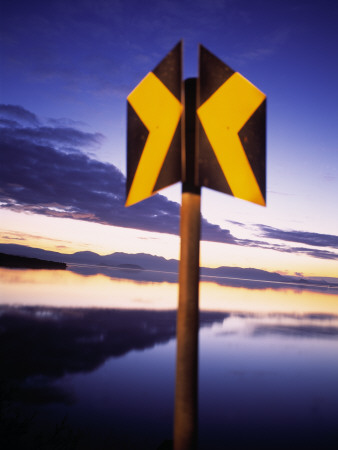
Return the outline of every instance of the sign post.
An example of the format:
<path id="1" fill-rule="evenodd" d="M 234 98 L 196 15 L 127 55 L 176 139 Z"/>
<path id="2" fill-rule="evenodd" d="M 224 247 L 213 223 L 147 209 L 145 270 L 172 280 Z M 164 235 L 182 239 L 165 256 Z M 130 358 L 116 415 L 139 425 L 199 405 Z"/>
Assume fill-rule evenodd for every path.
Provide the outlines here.
<path id="1" fill-rule="evenodd" d="M 266 98 L 261 91 L 203 47 L 199 48 L 199 77 L 186 80 L 183 89 L 182 76 L 182 43 L 180 42 L 136 87 L 128 97 L 127 207 L 149 197 L 161 189 L 182 180 L 182 198 L 180 232 L 181 238 L 179 276 L 179 296 L 177 320 L 177 342 L 174 432 L 174 450 L 195 450 L 197 446 L 198 412 L 198 342 L 199 320 L 199 258 L 201 215 L 200 210 L 202 186 L 222 192 L 264 206 L 266 198 L 266 152 L 265 148 Z"/>
<path id="2" fill-rule="evenodd" d="M 200 192 L 200 187 L 195 185 L 196 137 L 195 125 L 196 97 L 196 79 L 187 79 L 185 83 L 185 143 L 183 151 L 183 177 L 180 234 L 181 238 L 179 274 L 179 295 L 177 321 L 176 387 L 175 394 L 174 435 L 174 450 L 188 450 L 197 448 L 198 410 L 198 342 L 199 320 L 199 259 L 200 237 L 200 205 L 201 201 Z"/>

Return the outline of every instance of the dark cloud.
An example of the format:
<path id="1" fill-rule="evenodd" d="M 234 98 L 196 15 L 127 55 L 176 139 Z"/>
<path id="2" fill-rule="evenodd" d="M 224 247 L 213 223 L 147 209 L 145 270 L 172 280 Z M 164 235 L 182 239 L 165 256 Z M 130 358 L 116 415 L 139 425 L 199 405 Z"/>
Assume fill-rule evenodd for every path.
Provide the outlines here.
<path id="1" fill-rule="evenodd" d="M 42 127 L 30 128 L 19 128 L 15 127 L 15 139 L 18 141 L 28 141 L 32 144 L 33 143 L 39 145 L 48 145 L 52 144 L 55 148 L 71 151 L 79 147 L 90 146 L 94 146 L 100 144 L 104 137 L 98 133 L 88 133 L 68 127 L 52 127 L 40 126 Z M 3 127 L 2 133 L 2 137 L 5 141 L 8 136 L 10 140 L 13 132 L 13 127 Z"/>
<path id="2" fill-rule="evenodd" d="M 37 126 L 40 124 L 39 120 L 35 114 L 18 105 L 10 105 L 0 104 L 0 114 L 3 120 L 7 119 L 14 122 L 11 124 L 19 124 L 19 123 L 32 126 Z"/>
<path id="3" fill-rule="evenodd" d="M 16 141 L 21 141 L 39 145 L 50 145 L 54 148 L 66 151 L 73 151 L 79 148 L 94 147 L 101 144 L 104 138 L 103 134 L 97 133 L 90 133 L 82 131 L 74 127 L 74 123 L 65 119 L 57 120 L 53 121 L 49 120 L 52 126 L 44 126 L 34 114 L 20 106 L 12 105 L 0 105 L 0 118 L 1 136 L 3 142 L 10 141 L 14 137 Z"/>
<path id="4" fill-rule="evenodd" d="M 260 235 L 266 238 L 295 243 L 301 243 L 309 246 L 307 247 L 297 246 L 297 247 L 274 243 L 265 242 L 263 241 L 237 240 L 238 245 L 268 249 L 285 253 L 301 254 L 320 259 L 333 260 L 338 260 L 338 254 L 334 251 L 318 248 L 310 248 L 313 247 L 329 247 L 332 249 L 338 249 L 338 236 L 325 234 L 300 231 L 287 231 L 264 225 L 257 225 L 257 228 L 261 231 Z"/>
<path id="5" fill-rule="evenodd" d="M 84 154 L 82 150 L 89 146 L 97 144 L 102 140 L 102 135 L 95 133 L 85 133 L 72 127 L 47 127 L 40 125 L 36 117 L 35 127 L 20 127 L 16 123 L 25 122 L 30 113 L 21 107 L 15 107 L 17 122 L 0 128 L 1 147 L 0 188 L 0 199 L 4 207 L 19 211 L 23 210 L 51 216 L 74 218 L 112 225 L 173 234 L 179 234 L 180 205 L 160 195 L 156 195 L 141 203 L 128 208 L 124 208 L 125 194 L 125 177 L 114 165 L 97 161 Z M 202 227 L 203 239 L 211 241 L 236 243 L 229 231 L 202 219 Z M 6 112 L 10 109 L 3 108 Z"/>
<path id="6" fill-rule="evenodd" d="M 315 249 L 308 248 L 302 247 L 291 247 L 293 248 L 288 248 L 288 252 L 293 253 L 303 254 L 309 256 L 321 259 L 336 260 L 338 260 L 338 254 L 327 250 Z M 283 251 L 287 251 L 285 250 L 280 250 Z"/>
<path id="7" fill-rule="evenodd" d="M 71 218 L 136 229 L 179 235 L 180 205 L 158 194 L 140 203 L 127 208 L 124 206 L 125 198 L 125 177 L 114 165 L 98 161 L 84 153 L 89 147 L 98 146 L 104 138 L 101 134 L 84 132 L 76 128 L 74 122 L 54 121 L 48 120 L 56 126 L 44 126 L 36 115 L 19 106 L 0 105 L 0 137 L 1 141 L 0 164 L 0 199 L 2 206 L 17 211 L 29 211 L 50 216 Z M 305 254 L 320 259 L 338 259 L 337 253 L 320 247 L 338 249 L 338 236 L 298 231 L 285 231 L 263 225 L 258 226 L 262 236 L 266 238 L 309 245 L 309 247 L 295 247 L 258 240 L 237 239 L 227 230 L 202 218 L 202 239 L 206 241 L 226 243 L 243 246 L 275 250 L 281 252 Z"/>
<path id="8" fill-rule="evenodd" d="M 0 118 L 0 127 L 7 127 L 12 128 L 19 127 L 20 125 L 18 121 L 2 118 Z"/>
<path id="9" fill-rule="evenodd" d="M 54 118 L 50 118 L 46 120 L 49 124 L 50 125 L 54 127 L 67 127 L 65 128 L 72 127 L 77 127 L 87 125 L 85 122 L 73 120 L 68 118 L 60 118 L 56 119 Z"/>
<path id="10" fill-rule="evenodd" d="M 333 260 L 338 260 L 338 254 L 333 251 L 325 250 L 316 248 L 304 247 L 295 247 L 279 244 L 272 244 L 264 241 L 246 240 L 240 239 L 242 240 L 236 240 L 236 244 L 248 247 L 262 248 L 262 249 L 278 251 L 284 253 L 302 254 L 316 258 L 322 259 Z M 279 231 L 284 232 L 281 230 L 277 230 Z"/>
<path id="11" fill-rule="evenodd" d="M 292 231 L 286 231 L 278 229 L 268 226 L 264 225 L 260 225 L 259 228 L 262 232 L 262 236 L 268 238 L 273 239 L 304 244 L 317 247 L 329 247 L 333 248 L 338 249 L 338 236 L 336 235 L 323 234 L 310 232 L 300 231 L 290 230 Z"/>
<path id="12" fill-rule="evenodd" d="M 333 260 L 338 260 L 338 254 L 334 251 L 312 247 L 329 247 L 333 249 L 338 249 L 338 236 L 317 233 L 298 231 L 287 231 L 264 225 L 257 225 L 260 235 L 266 238 L 289 242 L 300 243 L 308 245 L 310 247 L 304 247 L 300 246 L 296 247 L 278 243 L 271 243 L 266 241 L 242 239 L 236 239 L 236 244 L 242 246 L 260 248 L 262 249 L 278 251 L 284 253 L 302 254 L 320 259 Z M 247 225 L 239 222 L 228 221 L 242 227 L 247 229 Z"/>

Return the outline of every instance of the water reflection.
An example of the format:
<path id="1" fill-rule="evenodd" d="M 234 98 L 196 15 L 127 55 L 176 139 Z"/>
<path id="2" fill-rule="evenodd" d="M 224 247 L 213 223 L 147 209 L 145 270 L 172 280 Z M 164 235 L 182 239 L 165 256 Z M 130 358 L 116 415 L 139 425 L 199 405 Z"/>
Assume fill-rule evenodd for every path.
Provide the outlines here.
<path id="1" fill-rule="evenodd" d="M 68 447 L 64 445 L 59 448 L 103 449 L 108 448 L 157 449 L 164 440 L 172 437 L 175 361 L 175 332 L 177 287 L 176 283 L 120 279 L 97 274 L 82 275 L 68 271 L 61 272 L 22 270 L 0 270 L 0 296 L 1 414 L 10 427 L 0 430 L 0 440 L 17 426 L 17 416 L 29 425 L 18 448 L 52 448 L 34 445 L 37 434 L 47 435 L 66 416 L 71 430 L 78 432 L 80 445 L 70 447 L 71 439 L 67 436 Z M 338 399 L 337 383 L 338 375 L 338 298 L 335 294 L 288 289 L 251 289 L 228 287 L 204 280 L 201 285 L 199 428 L 200 449 L 247 449 L 306 448 L 337 449 Z M 37 418 L 32 424 L 25 421 L 33 414 Z"/>
<path id="2" fill-rule="evenodd" d="M 338 348 L 338 316 L 327 316 L 257 315 L 232 314 L 221 324 L 215 324 L 212 329 L 206 329 L 201 332 L 200 365 L 200 440 L 202 448 L 261 449 L 320 449 L 333 449 L 337 447 L 338 437 L 337 421 L 338 413 L 338 393 L 336 380 L 338 375 L 338 361 L 336 357 Z"/>
<path id="3" fill-rule="evenodd" d="M 59 418 L 57 410 L 72 416 L 72 424 L 84 431 L 83 422 L 91 433 L 89 440 L 94 438 L 99 428 L 103 427 L 102 433 L 106 434 L 111 427 L 109 420 L 123 428 L 130 423 L 130 414 L 134 415 L 133 429 L 136 433 L 148 407 L 148 421 L 160 420 L 158 411 L 163 410 L 166 417 L 159 425 L 159 435 L 153 433 L 153 439 L 157 438 L 159 444 L 166 436 L 171 437 L 174 361 L 160 355 L 150 358 L 142 353 L 151 351 L 155 352 L 175 338 L 176 311 L 166 311 L 44 308 L 40 307 L 18 307 L 2 306 L 0 310 L 0 325 L 1 335 L 0 348 L 1 360 L 2 402 L 18 403 L 23 411 L 36 411 L 44 416 L 42 420 L 44 430 Z M 216 322 L 220 323 L 227 317 L 226 313 L 204 312 L 201 316 L 201 327 L 210 326 Z M 156 379 L 156 374 L 162 365 L 164 370 L 160 381 Z M 139 430 L 138 440 L 144 432 L 149 435 L 149 429 Z M 94 407 L 98 418 L 93 420 L 91 413 Z M 157 392 L 159 388 L 166 392 L 170 386 L 169 395 Z M 105 403 L 97 402 L 96 396 L 101 396 Z M 133 355 L 131 367 L 127 355 Z M 162 397 L 163 403 L 157 404 Z M 139 402 L 135 403 L 135 398 L 139 398 Z M 104 393 L 99 391 L 104 386 Z M 99 381 L 103 375 L 104 382 Z M 122 432 L 116 430 L 117 435 Z"/>
<path id="4" fill-rule="evenodd" d="M 107 269 L 110 276 L 99 273 L 92 274 L 92 268 L 80 268 L 87 273 L 86 275 L 70 271 L 24 270 L 0 269 L 0 304 L 38 305 L 45 306 L 64 307 L 142 309 L 168 310 L 177 308 L 178 288 L 177 283 L 165 281 L 154 281 L 150 271 L 138 271 L 138 280 L 123 278 L 119 278 L 121 273 L 134 274 L 134 271 L 114 271 Z M 338 314 L 338 291 L 333 289 L 322 291 L 300 289 L 299 287 L 276 284 L 269 288 L 266 283 L 259 282 L 265 289 L 257 289 L 241 287 L 225 286 L 209 279 L 200 282 L 200 308 L 204 310 L 225 311 L 249 311 L 265 313 L 322 314 Z M 116 279 L 110 274 L 116 274 Z"/>
<path id="5" fill-rule="evenodd" d="M 231 272 L 231 268 L 216 269 L 202 268 L 200 275 L 201 281 L 210 282 L 223 286 L 249 289 L 262 290 L 270 289 L 279 290 L 292 289 L 298 291 L 307 290 L 317 292 L 338 293 L 338 285 L 303 280 L 302 282 L 294 280 L 286 281 L 289 277 L 284 277 L 284 281 L 277 281 L 279 278 L 278 274 L 270 274 L 269 272 L 259 271 L 261 279 L 255 279 L 258 275 L 254 269 L 246 269 L 246 277 L 250 274 L 250 278 L 235 276 L 230 276 Z M 160 283 L 178 283 L 178 275 L 176 272 L 148 270 L 141 268 L 127 268 L 100 266 L 73 264 L 69 264 L 68 269 L 75 273 L 87 276 L 102 274 L 113 279 L 122 279 L 145 282 Z"/>
<path id="6" fill-rule="evenodd" d="M 177 304 L 177 285 L 173 283 L 154 283 L 143 281 L 131 281 L 119 278 L 113 279 L 102 274 L 90 275 L 86 276 L 68 271 L 26 270 L 0 269 L 0 304 L 6 304 L 33 305 L 63 307 L 97 308 L 166 309 L 175 309 Z"/>
<path id="7" fill-rule="evenodd" d="M 176 330 L 176 311 L 170 311 L 79 309 L 68 309 L 25 307 L 0 307 L 1 354 L 6 356 L 2 362 L 2 376 L 8 380 L 22 382 L 28 378 L 37 377 L 39 382 L 43 379 L 43 390 L 45 390 L 47 378 L 54 380 L 68 374 L 93 371 L 103 364 L 109 357 L 120 357 L 132 351 L 141 351 L 166 343 L 170 340 L 175 338 Z M 204 312 L 200 318 L 200 327 L 209 326 L 215 322 L 221 322 L 228 315 L 224 313 Z M 39 401 L 34 392 L 31 401 Z M 43 397 L 47 398 L 44 392 Z"/>
<path id="8" fill-rule="evenodd" d="M 98 433 L 102 436 L 113 430 L 114 442 L 121 442 L 116 448 L 134 448 L 155 449 L 163 440 L 171 437 L 173 406 L 175 353 L 175 311 L 84 309 L 1 306 L 0 311 L 0 328 L 1 376 L 5 389 L 2 400 L 15 401 L 24 411 L 37 412 L 39 417 L 39 432 L 67 415 L 73 428 L 79 430 L 83 440 L 80 448 L 94 448 Z M 321 442 L 320 448 L 333 448 L 338 410 L 336 382 L 338 374 L 338 362 L 335 356 L 338 348 L 338 315 L 310 315 L 202 312 L 200 334 L 200 449 L 233 448 L 311 448 L 311 442 Z M 132 436 L 128 436 L 127 430 L 132 430 Z"/>

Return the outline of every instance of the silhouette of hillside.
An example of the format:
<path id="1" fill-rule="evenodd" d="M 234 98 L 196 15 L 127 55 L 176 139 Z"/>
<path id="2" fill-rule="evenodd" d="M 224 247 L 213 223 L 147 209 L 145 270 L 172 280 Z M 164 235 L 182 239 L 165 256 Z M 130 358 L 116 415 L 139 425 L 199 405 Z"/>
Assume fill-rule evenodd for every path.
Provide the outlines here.
<path id="1" fill-rule="evenodd" d="M 16 244 L 0 244 L 0 251 L 13 255 L 31 258 L 36 258 L 53 262 L 62 262 L 67 264 L 70 270 L 87 276 L 101 273 L 110 277 L 153 282 L 171 282 L 176 283 L 178 279 L 178 273 L 179 261 L 174 259 L 167 259 L 158 256 L 143 253 L 131 254 L 118 252 L 107 255 L 101 255 L 88 251 L 83 251 L 70 254 L 64 254 Z M 338 279 L 327 281 L 323 279 L 314 280 L 295 276 L 286 276 L 278 273 L 254 268 L 230 267 L 222 267 L 214 268 L 200 267 L 201 280 L 214 282 L 221 285 L 236 287 L 245 287 L 251 289 L 282 289 L 288 286 L 297 289 L 325 290 L 338 289 Z"/>
<path id="2" fill-rule="evenodd" d="M 50 261 L 34 258 L 12 255 L 7 254 L 3 253 L 0 253 L 0 266 L 10 268 L 20 268 L 41 269 L 45 269 L 62 270 L 66 269 L 67 265 L 65 263 L 59 262 Z"/>

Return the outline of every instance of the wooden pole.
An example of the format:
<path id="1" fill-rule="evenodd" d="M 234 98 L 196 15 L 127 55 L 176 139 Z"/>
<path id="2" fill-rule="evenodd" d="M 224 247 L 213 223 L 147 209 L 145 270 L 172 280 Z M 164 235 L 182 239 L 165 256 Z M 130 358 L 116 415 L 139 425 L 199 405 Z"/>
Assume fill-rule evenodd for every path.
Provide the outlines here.
<path id="1" fill-rule="evenodd" d="M 177 320 L 177 345 L 176 368 L 175 413 L 174 422 L 174 450 L 192 450 L 197 448 L 198 410 L 198 342 L 199 320 L 199 264 L 200 230 L 200 187 L 195 187 L 195 168 L 196 164 L 195 143 L 196 79 L 187 79 L 185 83 L 185 150 L 184 167 L 185 173 L 182 194 L 181 217 L 180 231 L 181 235 L 181 247 L 179 277 L 179 300 Z"/>

